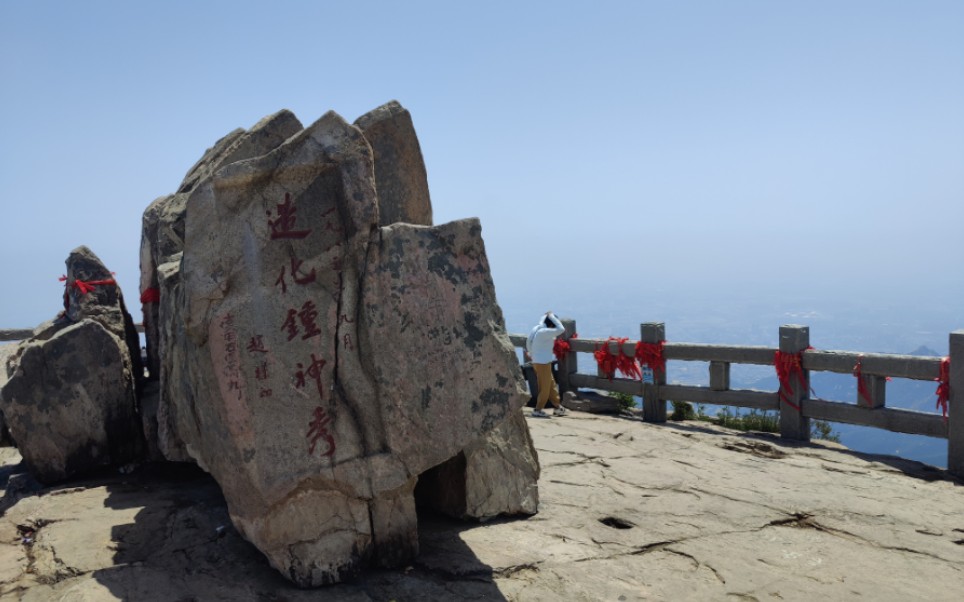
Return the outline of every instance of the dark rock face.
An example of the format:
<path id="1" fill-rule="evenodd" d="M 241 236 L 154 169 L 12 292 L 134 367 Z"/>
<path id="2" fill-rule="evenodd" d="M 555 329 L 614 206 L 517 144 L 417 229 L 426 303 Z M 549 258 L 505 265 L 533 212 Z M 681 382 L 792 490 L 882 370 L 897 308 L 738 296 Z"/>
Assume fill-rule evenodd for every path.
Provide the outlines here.
<path id="1" fill-rule="evenodd" d="M 11 435 L 32 473 L 42 482 L 50 483 L 86 473 L 98 467 L 122 464 L 138 458 L 143 446 L 136 394 L 141 368 L 137 334 L 120 292 L 110 273 L 89 249 L 81 247 L 72 252 L 67 261 L 64 316 L 37 328 L 34 337 L 23 342 L 8 364 L 9 381 L 2 388 L 3 411 Z"/>
<path id="2" fill-rule="evenodd" d="M 483 519 L 503 513 L 535 513 L 538 464 L 520 408 L 526 399 L 515 356 L 497 304 L 477 219 L 433 227 L 396 222 L 406 220 L 432 224 L 427 182 L 410 115 L 393 102 L 350 124 L 333 112 L 248 160 L 223 162 L 182 189 L 183 244 L 154 253 L 165 219 L 145 218 L 144 248 L 150 257 L 142 281 L 158 288 L 156 331 L 160 392 L 156 418 L 158 447 L 168 459 L 192 459 L 215 477 L 225 493 L 235 525 L 286 577 L 302 585 L 320 585 L 350 578 L 366 565 L 395 566 L 411 561 L 418 549 L 414 489 L 421 473 L 462 454 L 468 470 L 457 476 L 466 494 L 457 516 Z"/>

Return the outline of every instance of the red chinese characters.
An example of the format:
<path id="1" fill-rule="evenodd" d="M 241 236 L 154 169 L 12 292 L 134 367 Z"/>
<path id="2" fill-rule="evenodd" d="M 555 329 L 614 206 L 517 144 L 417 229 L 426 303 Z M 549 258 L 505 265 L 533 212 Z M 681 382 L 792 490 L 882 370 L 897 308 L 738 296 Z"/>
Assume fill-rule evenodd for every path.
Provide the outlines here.
<path id="1" fill-rule="evenodd" d="M 271 239 L 302 239 L 309 235 L 312 230 L 295 230 L 296 225 L 297 211 L 290 198 L 290 194 L 286 192 L 284 202 L 280 204 L 276 204 L 277 212 L 277 218 L 273 220 L 269 219 L 268 223 L 271 228 Z M 266 213 L 271 218 L 272 214 L 270 211 Z"/>
<path id="2" fill-rule="evenodd" d="M 306 384 L 306 377 L 315 381 L 317 390 L 319 395 L 319 399 L 324 399 L 324 394 L 321 376 L 321 370 L 327 362 L 325 360 L 317 358 L 313 352 L 311 355 L 311 361 L 306 370 L 302 363 L 297 363 L 297 370 L 295 374 L 295 388 L 303 388 Z"/>
<path id="3" fill-rule="evenodd" d="M 236 334 L 234 330 L 234 318 L 232 314 L 228 313 L 222 318 L 218 324 L 222 334 L 222 340 L 224 347 L 224 364 L 221 368 L 222 375 L 225 377 L 228 391 L 237 392 L 237 399 L 242 399 L 242 393 L 240 385 L 240 370 Z"/>
<path id="4" fill-rule="evenodd" d="M 255 352 L 266 353 L 269 351 L 264 347 L 263 336 L 261 335 L 254 335 L 250 340 L 246 348 L 248 352 Z"/>
<path id="5" fill-rule="evenodd" d="M 302 261 L 292 256 L 290 259 L 290 274 L 295 283 L 302 285 L 308 284 L 316 281 L 316 272 L 313 267 L 309 273 L 305 274 L 301 271 Z M 282 266 L 279 276 L 275 283 L 276 286 L 281 286 L 283 294 L 287 292 L 287 284 L 285 279 L 287 266 Z"/>
<path id="6" fill-rule="evenodd" d="M 305 339 L 322 334 L 316 323 L 318 312 L 314 303 L 310 301 L 306 301 L 302 306 L 301 310 L 289 309 L 285 320 L 280 330 L 288 332 L 287 340 L 290 341 L 298 334 L 299 330 L 295 318 L 297 317 L 300 322 L 304 332 L 302 339 Z"/>
<path id="7" fill-rule="evenodd" d="M 324 457 L 331 457 L 335 451 L 335 443 L 333 435 L 327 430 L 327 425 L 331 423 L 332 419 L 321 406 L 315 408 L 309 423 L 309 429 L 306 436 L 309 442 L 308 451 L 309 455 L 313 454 L 319 441 L 324 440 L 326 445 L 325 450 L 320 454 Z"/>

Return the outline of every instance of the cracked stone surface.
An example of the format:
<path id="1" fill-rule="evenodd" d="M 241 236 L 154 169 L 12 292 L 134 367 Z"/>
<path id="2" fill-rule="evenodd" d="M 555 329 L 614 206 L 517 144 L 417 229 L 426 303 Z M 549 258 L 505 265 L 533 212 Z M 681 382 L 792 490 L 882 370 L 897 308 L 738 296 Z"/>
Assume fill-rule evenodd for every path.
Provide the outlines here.
<path id="1" fill-rule="evenodd" d="M 572 412 L 568 417 L 528 421 L 542 467 L 539 513 L 529 519 L 466 524 L 422 512 L 418 518 L 420 556 L 401 571 L 367 570 L 358 581 L 315 590 L 298 589 L 270 568 L 264 557 L 232 528 L 222 496 L 211 479 L 195 469 L 146 465 L 129 475 L 116 474 L 37 491 L 24 484 L 15 450 L 0 447 L 0 484 L 8 489 L 0 504 L 0 599 L 7 600 L 336 600 L 812 600 L 816 599 L 959 600 L 964 583 L 964 484 L 929 466 L 889 457 L 857 454 L 832 443 L 789 444 L 774 437 L 739 434 L 698 423 L 651 425 L 631 420 Z"/>

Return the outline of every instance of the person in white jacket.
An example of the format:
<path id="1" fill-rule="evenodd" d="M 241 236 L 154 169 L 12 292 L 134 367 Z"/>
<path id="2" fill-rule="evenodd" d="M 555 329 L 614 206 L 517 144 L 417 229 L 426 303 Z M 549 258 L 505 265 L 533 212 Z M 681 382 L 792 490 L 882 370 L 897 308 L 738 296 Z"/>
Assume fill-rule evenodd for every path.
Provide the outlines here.
<path id="1" fill-rule="evenodd" d="M 553 347 L 556 338 L 565 332 L 564 326 L 552 312 L 548 311 L 531 331 L 526 342 L 526 349 L 531 359 L 532 365 L 537 377 L 539 393 L 536 408 L 531 415 L 535 417 L 549 417 L 544 411 L 547 402 L 551 401 L 555 409 L 554 414 L 558 416 L 566 415 L 566 410 L 561 406 L 559 395 L 551 371 L 551 364 L 553 357 Z"/>

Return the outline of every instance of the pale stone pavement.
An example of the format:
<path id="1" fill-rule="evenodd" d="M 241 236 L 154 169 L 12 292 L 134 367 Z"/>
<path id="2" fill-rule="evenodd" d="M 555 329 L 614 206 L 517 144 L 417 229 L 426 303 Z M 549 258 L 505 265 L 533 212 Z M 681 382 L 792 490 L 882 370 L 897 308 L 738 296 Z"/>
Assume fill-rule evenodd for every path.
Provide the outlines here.
<path id="1" fill-rule="evenodd" d="M 470 525 L 425 515 L 420 517 L 421 555 L 404 571 L 369 571 L 355 583 L 318 590 L 299 590 L 284 580 L 231 528 L 221 494 L 210 479 L 195 470 L 144 466 L 130 475 L 115 474 L 32 493 L 20 491 L 26 480 L 17 474 L 15 450 L 0 448 L 0 485 L 9 479 L 0 526 L 0 600 L 640 600 L 961 600 L 964 590 L 964 487 L 939 470 L 890 457 L 858 455 L 833 444 L 791 445 L 773 436 L 748 436 L 693 422 L 652 426 L 634 420 L 577 413 L 562 418 L 528 419 L 542 465 L 540 514 L 529 518 Z"/>

